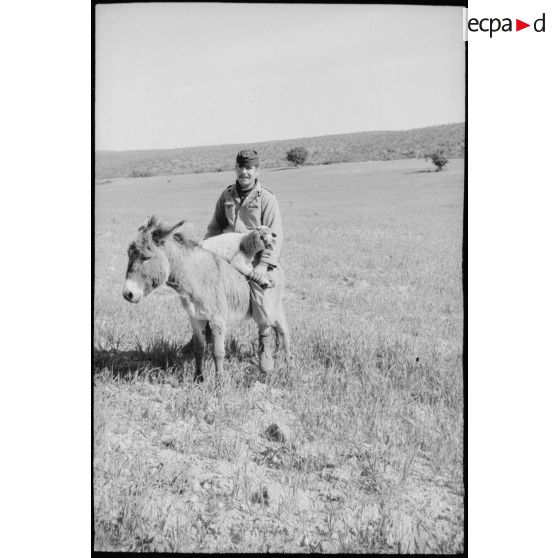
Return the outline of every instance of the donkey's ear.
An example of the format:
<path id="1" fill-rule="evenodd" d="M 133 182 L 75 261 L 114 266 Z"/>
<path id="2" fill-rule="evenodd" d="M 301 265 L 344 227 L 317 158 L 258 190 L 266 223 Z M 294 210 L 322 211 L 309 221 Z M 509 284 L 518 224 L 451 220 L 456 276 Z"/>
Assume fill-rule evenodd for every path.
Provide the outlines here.
<path id="1" fill-rule="evenodd" d="M 154 215 L 153 215 L 147 219 L 146 220 L 139 228 L 138 231 L 142 232 L 143 231 L 147 230 L 148 228 L 155 227 L 158 225 L 158 218 Z"/>
<path id="2" fill-rule="evenodd" d="M 166 226 L 161 224 L 157 226 L 157 227 L 153 232 L 152 237 L 154 241 L 157 245 L 163 244 L 166 239 L 177 229 L 181 227 L 181 226 L 187 221 L 183 220 L 178 223 L 174 225 L 170 226 Z"/>

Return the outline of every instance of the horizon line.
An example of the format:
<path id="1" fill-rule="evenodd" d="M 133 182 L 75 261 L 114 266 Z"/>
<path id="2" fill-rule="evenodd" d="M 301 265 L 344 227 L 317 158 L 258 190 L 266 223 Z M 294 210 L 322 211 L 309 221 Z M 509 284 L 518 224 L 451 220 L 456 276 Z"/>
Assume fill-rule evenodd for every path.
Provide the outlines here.
<path id="1" fill-rule="evenodd" d="M 95 149 L 94 153 L 120 153 L 131 152 L 154 151 L 164 151 L 201 148 L 222 147 L 244 144 L 247 145 L 255 145 L 263 143 L 268 143 L 284 141 L 296 141 L 334 136 L 348 135 L 368 133 L 397 132 L 413 131 L 416 130 L 441 126 L 446 126 L 458 124 L 465 124 L 465 121 L 452 122 L 422 126 L 412 128 L 396 129 L 368 130 L 363 130 L 351 132 L 343 132 L 317 135 L 313 136 L 304 136 L 293 138 L 285 138 L 262 140 L 251 142 L 229 142 L 221 144 L 206 144 L 189 146 L 185 146 L 162 148 L 122 149 Z"/>

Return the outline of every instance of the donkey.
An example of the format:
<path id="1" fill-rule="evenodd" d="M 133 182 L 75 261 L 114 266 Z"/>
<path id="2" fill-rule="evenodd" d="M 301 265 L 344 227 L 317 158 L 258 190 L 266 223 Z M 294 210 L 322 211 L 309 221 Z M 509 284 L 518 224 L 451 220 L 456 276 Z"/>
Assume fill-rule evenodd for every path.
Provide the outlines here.
<path id="1" fill-rule="evenodd" d="M 222 377 L 225 351 L 224 346 L 227 324 L 250 318 L 250 286 L 245 277 L 223 258 L 203 248 L 197 243 L 184 237 L 181 232 L 174 232 L 184 224 L 184 220 L 172 226 L 166 226 L 153 216 L 138 229 L 138 236 L 128 247 L 128 264 L 123 292 L 123 296 L 128 302 L 137 303 L 152 291 L 165 284 L 177 292 L 188 315 L 194 334 L 195 381 L 203 381 L 202 360 L 205 346 L 204 329 L 208 322 L 213 332 L 213 350 L 217 379 Z M 270 324 L 276 332 L 278 340 L 282 340 L 287 357 L 290 361 L 290 335 L 283 307 L 284 280 L 282 276 L 268 294 L 273 302 L 274 312 L 269 316 Z"/>

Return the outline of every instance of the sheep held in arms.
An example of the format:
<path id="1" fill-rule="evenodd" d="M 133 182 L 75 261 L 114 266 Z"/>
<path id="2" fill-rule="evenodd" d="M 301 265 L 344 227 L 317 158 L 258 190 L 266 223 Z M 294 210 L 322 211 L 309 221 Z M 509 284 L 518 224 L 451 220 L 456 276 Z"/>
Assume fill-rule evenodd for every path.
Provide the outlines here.
<path id="1" fill-rule="evenodd" d="M 139 228 L 137 237 L 130 245 L 128 251 L 128 264 L 123 292 L 124 299 L 132 303 L 137 303 L 152 291 L 166 284 L 177 292 L 188 315 L 194 334 L 195 380 L 203 381 L 202 361 L 205 344 L 204 329 L 209 322 L 213 333 L 213 354 L 218 378 L 222 376 L 225 352 L 224 346 L 227 324 L 250 317 L 250 286 L 245 277 L 223 258 L 203 248 L 196 242 L 185 238 L 183 234 L 176 231 L 185 221 L 166 227 L 153 216 Z M 270 324 L 282 340 L 287 358 L 290 359 L 290 335 L 282 304 L 284 282 L 283 277 L 269 292 L 273 305 L 273 310 L 269 316 Z"/>
<path id="2" fill-rule="evenodd" d="M 257 283 L 263 288 L 267 288 L 272 286 L 271 280 L 258 273 L 253 269 L 252 264 L 256 255 L 264 249 L 271 249 L 275 244 L 275 239 L 277 235 L 267 226 L 260 226 L 247 233 L 240 233 L 234 232 L 221 234 L 207 239 L 202 242 L 201 246 L 217 255 L 223 257 L 234 267 L 244 275 Z"/>

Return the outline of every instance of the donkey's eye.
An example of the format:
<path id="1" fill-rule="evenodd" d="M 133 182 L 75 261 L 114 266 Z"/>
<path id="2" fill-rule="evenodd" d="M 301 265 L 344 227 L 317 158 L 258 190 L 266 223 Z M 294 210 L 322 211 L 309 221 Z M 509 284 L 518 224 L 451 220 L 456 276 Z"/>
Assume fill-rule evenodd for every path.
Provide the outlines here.
<path id="1" fill-rule="evenodd" d="M 145 261 L 149 260 L 150 258 L 151 260 L 151 256 L 141 254 L 140 257 L 139 255 L 140 260 Z"/>

